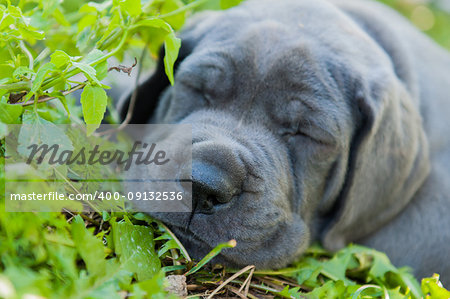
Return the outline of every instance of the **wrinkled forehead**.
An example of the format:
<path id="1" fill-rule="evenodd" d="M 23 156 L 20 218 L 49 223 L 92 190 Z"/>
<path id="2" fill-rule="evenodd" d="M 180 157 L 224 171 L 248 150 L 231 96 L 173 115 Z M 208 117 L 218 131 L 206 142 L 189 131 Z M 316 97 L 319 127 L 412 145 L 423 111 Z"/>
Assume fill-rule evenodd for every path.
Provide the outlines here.
<path id="1" fill-rule="evenodd" d="M 309 0 L 248 0 L 239 6 L 224 12 L 210 13 L 208 18 L 204 18 L 199 22 L 194 18 L 192 24 L 187 26 L 185 37 L 196 39 L 196 48 L 215 47 L 225 50 L 239 41 L 240 48 L 234 50 L 234 55 L 241 53 L 255 59 L 259 56 L 267 57 L 274 54 L 281 49 L 285 49 L 291 43 L 301 42 L 305 48 L 314 49 L 315 57 L 326 58 L 327 54 L 332 59 L 339 59 L 348 55 L 358 56 L 362 63 L 370 64 L 374 56 L 383 56 L 383 52 L 367 33 L 362 30 L 358 24 L 341 10 L 327 1 L 317 0 L 313 1 Z"/>
<path id="2" fill-rule="evenodd" d="M 365 56 L 370 56 L 371 50 L 354 49 L 355 40 L 370 39 L 348 18 L 333 6 L 321 1 L 292 1 L 292 10 L 279 9 L 275 1 L 262 1 L 250 9 L 246 8 L 252 1 L 245 3 L 243 8 L 238 7 L 224 13 L 217 13 L 199 23 L 198 27 L 188 28 L 183 37 L 196 40 L 194 50 L 180 65 L 179 74 L 191 83 L 196 81 L 201 86 L 227 98 L 232 98 L 234 103 L 247 103 L 249 98 L 255 99 L 256 109 L 277 112 L 281 103 L 296 103 L 299 99 L 311 110 L 317 111 L 314 115 L 317 121 L 322 120 L 327 123 L 345 119 L 345 124 L 332 123 L 333 127 L 350 126 L 352 121 L 349 99 L 352 91 L 348 89 L 353 76 L 357 77 L 361 67 L 366 69 Z M 279 113 L 286 113 L 285 109 Z M 267 102 L 262 105 L 261 101 Z"/>

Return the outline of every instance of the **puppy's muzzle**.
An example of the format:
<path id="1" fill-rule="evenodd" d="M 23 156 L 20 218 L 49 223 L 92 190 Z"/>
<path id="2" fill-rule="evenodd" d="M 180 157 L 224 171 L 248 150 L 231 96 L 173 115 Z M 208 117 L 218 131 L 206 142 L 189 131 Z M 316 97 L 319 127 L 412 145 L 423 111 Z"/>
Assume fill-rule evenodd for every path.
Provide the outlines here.
<path id="1" fill-rule="evenodd" d="M 226 140 L 210 140 L 194 143 L 193 148 L 192 175 L 193 207 L 194 213 L 211 214 L 223 208 L 235 197 L 241 193 L 243 179 L 244 167 L 240 158 L 237 150 L 225 144 Z"/>

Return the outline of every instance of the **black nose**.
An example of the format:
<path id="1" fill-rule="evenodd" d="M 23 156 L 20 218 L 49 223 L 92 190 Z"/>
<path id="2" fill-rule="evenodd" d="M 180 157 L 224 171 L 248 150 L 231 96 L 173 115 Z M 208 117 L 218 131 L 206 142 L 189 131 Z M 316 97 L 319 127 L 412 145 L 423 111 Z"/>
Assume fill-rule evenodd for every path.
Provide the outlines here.
<path id="1" fill-rule="evenodd" d="M 232 197 L 238 193 L 238 189 L 233 186 L 234 185 L 231 177 L 227 172 L 212 164 L 201 161 L 192 161 L 192 180 L 193 202 L 193 207 L 196 213 L 210 214 L 214 212 L 216 206 L 227 203 L 232 199 Z"/>

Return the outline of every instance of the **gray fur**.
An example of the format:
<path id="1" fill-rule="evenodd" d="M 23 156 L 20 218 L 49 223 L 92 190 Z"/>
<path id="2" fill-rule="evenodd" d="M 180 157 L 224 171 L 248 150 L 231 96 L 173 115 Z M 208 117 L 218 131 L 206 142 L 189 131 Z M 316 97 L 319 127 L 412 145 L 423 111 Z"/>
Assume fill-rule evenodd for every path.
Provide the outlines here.
<path id="1" fill-rule="evenodd" d="M 418 277 L 440 272 L 445 283 L 450 281 L 450 55 L 396 13 L 378 3 L 365 1 L 251 0 L 229 11 L 204 13 L 194 17 L 181 35 L 183 42 L 174 87 L 168 87 L 161 66 L 140 88 L 134 122 L 150 119 L 150 123 L 191 123 L 193 127 L 193 159 L 220 169 L 217 174 L 224 179 L 230 201 L 215 203 L 209 214 L 197 210 L 192 214 L 160 214 L 156 216 L 169 224 L 196 257 L 200 258 L 219 242 L 237 239 L 237 248 L 227 250 L 216 260 L 237 266 L 253 264 L 260 268 L 276 268 L 285 266 L 299 256 L 312 241 L 320 240 L 327 249 L 336 250 L 351 242 L 367 245 L 386 252 L 395 264 L 412 266 Z M 208 192 L 203 187 L 198 194 Z"/>

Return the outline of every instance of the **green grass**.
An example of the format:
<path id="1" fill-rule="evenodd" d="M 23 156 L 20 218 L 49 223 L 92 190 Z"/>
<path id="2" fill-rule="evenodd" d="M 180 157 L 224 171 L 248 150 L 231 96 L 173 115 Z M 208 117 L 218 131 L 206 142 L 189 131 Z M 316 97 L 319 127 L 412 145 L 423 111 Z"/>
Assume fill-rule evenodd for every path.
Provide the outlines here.
<path id="1" fill-rule="evenodd" d="M 274 271 L 259 271 L 250 266 L 245 269 L 229 269 L 219 265 L 205 264 L 223 249 L 236 245 L 233 241 L 218 246 L 201 261 L 193 261 L 179 242 L 164 225 L 144 214 L 111 213 L 78 215 L 55 213 L 9 213 L 0 211 L 0 298 L 21 298 L 31 294 L 49 298 L 122 298 L 126 295 L 131 298 L 166 298 L 170 295 L 164 290 L 167 286 L 166 275 L 185 275 L 190 295 L 208 295 L 218 288 L 216 296 L 229 296 L 246 293 L 252 299 L 264 295 L 280 298 L 418 298 L 428 294 L 433 298 L 449 297 L 450 293 L 439 285 L 438 276 L 422 280 L 422 287 L 410 273 L 409 268 L 395 268 L 384 253 L 353 244 L 332 255 L 317 245 L 310 247 L 302 258 L 288 268 Z"/>

